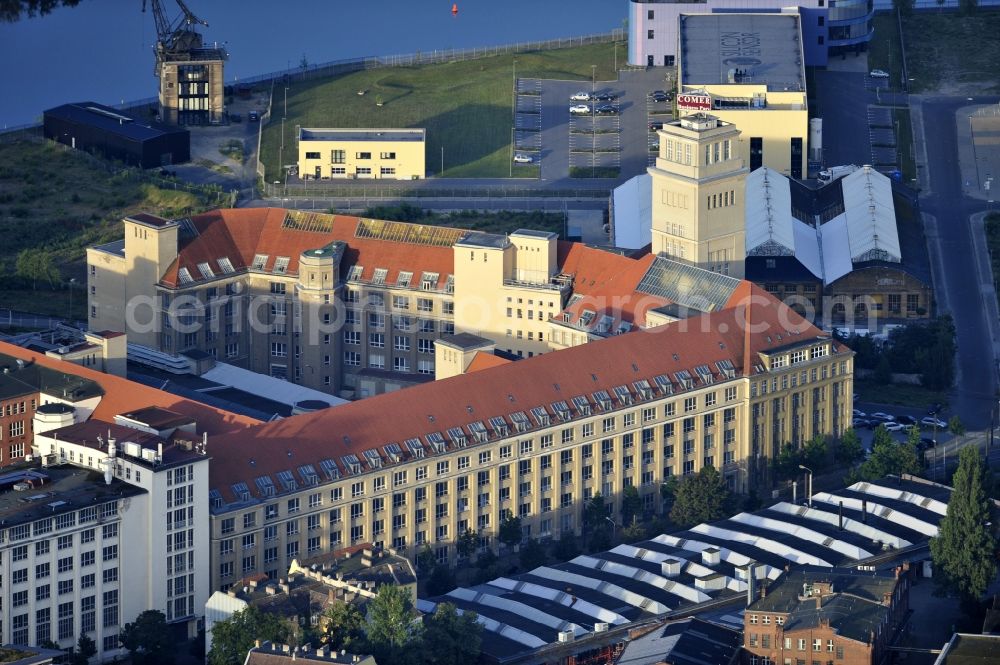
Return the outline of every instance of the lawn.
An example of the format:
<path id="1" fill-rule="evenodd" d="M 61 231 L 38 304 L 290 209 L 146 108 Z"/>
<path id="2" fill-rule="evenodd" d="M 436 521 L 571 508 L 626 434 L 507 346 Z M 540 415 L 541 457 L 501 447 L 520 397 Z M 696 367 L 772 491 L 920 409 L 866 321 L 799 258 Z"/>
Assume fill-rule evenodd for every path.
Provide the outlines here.
<path id="1" fill-rule="evenodd" d="M 908 108 L 894 108 L 893 113 L 895 124 L 897 148 L 900 159 L 900 168 L 903 174 L 903 183 L 909 183 L 917 177 L 913 143 L 911 116 Z"/>
<path id="2" fill-rule="evenodd" d="M 0 144 L 0 262 L 0 307 L 53 315 L 65 314 L 69 308 L 69 292 L 65 289 L 70 279 L 76 279 L 77 291 L 74 295 L 73 310 L 79 317 L 86 302 L 85 248 L 89 246 L 122 238 L 122 217 L 141 211 L 172 217 L 189 214 L 212 207 L 208 197 L 179 190 L 163 189 L 149 182 L 152 175 L 133 171 L 130 175 L 115 175 L 88 156 L 56 144 L 25 141 Z M 16 277 L 15 270 L 18 253 L 30 249 L 42 249 L 49 255 L 58 272 L 51 285 L 46 281 L 37 282 L 37 292 L 30 282 Z"/>
<path id="3" fill-rule="evenodd" d="M 613 43 L 607 43 L 431 65 L 375 69 L 347 74 L 322 81 L 291 82 L 288 92 L 287 115 L 284 124 L 284 155 L 280 158 L 285 164 L 294 162 L 295 127 L 425 128 L 427 132 L 427 168 L 432 174 L 447 177 L 509 177 L 514 63 L 519 78 L 536 78 L 590 80 L 592 65 L 596 65 L 597 80 L 615 80 Z M 284 92 L 276 86 L 272 120 L 263 132 L 261 151 L 267 181 L 278 180 Z M 537 177 L 535 170 L 514 168 L 514 177 Z"/>
<path id="4" fill-rule="evenodd" d="M 939 403 L 946 406 L 948 402 L 948 396 L 946 392 L 930 390 L 920 385 L 900 384 L 882 385 L 870 380 L 858 379 L 854 380 L 854 392 L 858 397 L 859 401 L 868 403 L 894 405 L 925 409 L 930 405 Z"/>
<path id="5" fill-rule="evenodd" d="M 891 74 L 888 81 L 890 89 L 897 89 L 902 76 L 902 61 L 897 22 L 895 13 L 879 13 L 873 18 L 874 36 L 869 45 L 868 64 L 870 69 L 881 69 Z"/>
<path id="6" fill-rule="evenodd" d="M 909 77 L 915 79 L 910 86 L 911 92 L 925 92 L 936 91 L 946 94 L 995 94 L 1000 91 L 1000 77 L 996 66 L 1000 59 L 1000 11 L 981 7 L 974 15 L 966 16 L 954 12 L 944 13 L 919 12 L 903 19 L 904 34 Z M 888 19 L 890 15 L 878 15 L 876 19 L 876 36 L 882 26 L 878 19 Z M 879 67 L 872 58 L 870 62 L 872 67 Z"/>

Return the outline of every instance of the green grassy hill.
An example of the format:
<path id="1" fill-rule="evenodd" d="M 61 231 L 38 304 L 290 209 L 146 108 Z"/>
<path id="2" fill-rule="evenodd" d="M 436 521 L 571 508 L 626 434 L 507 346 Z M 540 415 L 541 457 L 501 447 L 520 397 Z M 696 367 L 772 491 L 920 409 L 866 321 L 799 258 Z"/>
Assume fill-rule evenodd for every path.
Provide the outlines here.
<path id="1" fill-rule="evenodd" d="M 512 121 L 514 59 L 518 78 L 540 78 L 590 80 L 594 64 L 598 81 L 616 79 L 614 68 L 614 44 L 610 43 L 420 66 L 383 68 L 352 73 L 321 81 L 291 82 L 288 90 L 283 162 L 287 164 L 295 162 L 295 126 L 318 128 L 425 128 L 427 132 L 427 169 L 436 175 L 440 170 L 442 147 L 444 151 L 444 177 L 508 177 Z M 268 181 L 280 179 L 279 159 L 285 91 L 279 84 L 275 84 L 271 123 L 263 131 L 261 155 Z M 621 62 L 626 58 L 623 47 L 618 45 Z M 527 169 L 514 169 L 524 174 Z"/>
<path id="2" fill-rule="evenodd" d="M 149 182 L 152 175 L 134 171 L 116 175 L 87 155 L 47 142 L 0 143 L 0 302 L 0 308 L 26 309 L 35 313 L 65 314 L 69 305 L 68 281 L 75 278 L 78 292 L 73 299 L 74 315 L 82 318 L 86 302 L 85 249 L 89 246 L 122 238 L 122 217 L 135 212 L 144 211 L 169 217 L 189 214 L 212 207 L 211 197 L 193 194 L 182 190 L 164 189 Z M 16 275 L 17 256 L 24 250 L 41 250 L 50 256 L 57 271 L 52 280 L 31 282 Z"/>

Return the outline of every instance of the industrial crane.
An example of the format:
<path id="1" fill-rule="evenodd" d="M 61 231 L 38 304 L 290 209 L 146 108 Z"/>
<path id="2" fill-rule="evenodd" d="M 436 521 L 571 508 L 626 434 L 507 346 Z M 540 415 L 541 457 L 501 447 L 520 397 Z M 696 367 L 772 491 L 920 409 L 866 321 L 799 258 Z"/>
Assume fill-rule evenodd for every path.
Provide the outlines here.
<path id="1" fill-rule="evenodd" d="M 168 21 L 162 0 L 149 0 L 154 18 L 157 34 L 155 75 L 160 76 L 162 62 L 169 60 L 185 59 L 186 54 L 203 46 L 202 37 L 195 29 L 196 25 L 208 26 L 208 22 L 196 16 L 187 6 L 183 0 L 175 0 L 183 13 L 173 22 Z M 146 10 L 146 0 L 143 0 L 142 11 Z"/>

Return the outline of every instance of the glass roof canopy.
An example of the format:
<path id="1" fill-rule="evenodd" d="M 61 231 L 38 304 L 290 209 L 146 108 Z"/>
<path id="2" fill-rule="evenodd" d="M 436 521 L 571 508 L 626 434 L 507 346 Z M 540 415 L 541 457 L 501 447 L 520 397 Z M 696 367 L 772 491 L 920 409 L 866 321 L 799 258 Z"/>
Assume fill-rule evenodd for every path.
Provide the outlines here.
<path id="1" fill-rule="evenodd" d="M 639 283 L 637 291 L 664 298 L 681 305 L 705 312 L 710 312 L 723 308 L 739 284 L 740 280 L 685 263 L 658 256 Z"/>

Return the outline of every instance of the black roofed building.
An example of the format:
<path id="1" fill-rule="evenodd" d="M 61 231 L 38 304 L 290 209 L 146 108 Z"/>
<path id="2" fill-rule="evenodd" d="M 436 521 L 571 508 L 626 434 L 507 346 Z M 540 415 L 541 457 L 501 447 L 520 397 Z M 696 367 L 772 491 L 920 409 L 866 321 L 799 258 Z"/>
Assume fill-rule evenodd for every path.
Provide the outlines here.
<path id="1" fill-rule="evenodd" d="M 932 309 L 931 277 L 925 239 L 914 203 L 894 189 L 890 179 L 867 165 L 816 189 L 764 167 L 753 172 L 746 179 L 746 278 L 758 284 L 803 315 L 810 307 L 825 323 L 848 323 L 869 317 L 874 320 L 925 318 Z"/>
<path id="2" fill-rule="evenodd" d="M 908 611 L 909 579 L 902 567 L 890 572 L 876 572 L 847 568 L 824 568 L 809 566 L 790 571 L 764 589 L 761 597 L 748 606 L 744 614 L 744 664 L 751 665 L 791 662 L 834 662 L 849 665 L 871 665 L 882 662 L 887 648 Z"/>
<path id="3" fill-rule="evenodd" d="M 92 102 L 81 102 L 66 104 L 44 111 L 44 137 L 107 159 L 119 160 L 127 164 L 144 168 L 153 168 L 190 161 L 190 134 L 188 130 L 155 123 L 131 113 Z"/>
<path id="4" fill-rule="evenodd" d="M 741 650 L 741 634 L 738 630 L 697 618 L 668 622 L 630 641 L 614 665 L 703 665 L 710 663 L 721 665 L 732 665 L 739 662 Z"/>

